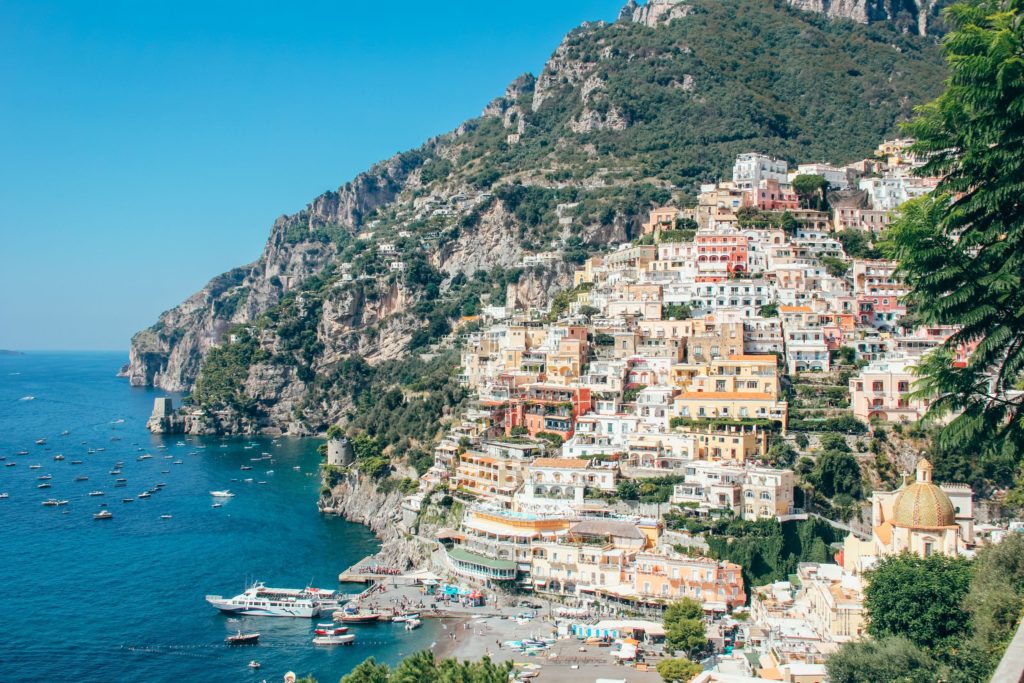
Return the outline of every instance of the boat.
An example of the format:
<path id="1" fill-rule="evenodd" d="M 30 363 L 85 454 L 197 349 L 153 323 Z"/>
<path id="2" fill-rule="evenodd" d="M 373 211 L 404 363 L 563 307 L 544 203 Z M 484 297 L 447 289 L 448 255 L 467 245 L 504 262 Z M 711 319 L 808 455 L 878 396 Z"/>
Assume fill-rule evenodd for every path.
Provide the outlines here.
<path id="1" fill-rule="evenodd" d="M 175 457 L 172 455 L 171 455 L 167 454 L 169 455 L 164 455 L 163 458 L 167 460 L 171 460 Z"/>
<path id="2" fill-rule="evenodd" d="M 257 661 L 255 660 L 251 660 L 247 666 L 251 669 L 259 669 L 261 668 L 261 664 Z"/>
<path id="3" fill-rule="evenodd" d="M 38 480 L 44 481 L 51 480 L 53 476 L 49 474 L 45 474 L 38 477 Z"/>
<path id="4" fill-rule="evenodd" d="M 28 455 L 30 451 L 24 450 L 20 450 L 15 453 L 15 454 L 19 456 Z"/>
<path id="5" fill-rule="evenodd" d="M 395 616 L 390 620 L 394 623 L 400 623 L 418 619 L 420 615 L 417 613 L 408 614 Z"/>
<path id="6" fill-rule="evenodd" d="M 312 641 L 314 645 L 319 646 L 351 645 L 355 639 L 355 635 L 351 634 L 343 634 L 339 635 L 333 635 L 315 636 Z"/>
<path id="7" fill-rule="evenodd" d="M 9 462 L 4 464 L 8 467 L 13 467 L 17 465 L 17 463 L 15 462 Z"/>
<path id="8" fill-rule="evenodd" d="M 253 468 L 251 466 L 243 465 L 240 468 L 241 470 L 246 471 L 250 470 Z"/>
<path id="9" fill-rule="evenodd" d="M 44 438 L 40 438 L 42 439 L 38 439 L 34 442 L 38 445 L 45 445 L 46 443 L 46 439 Z"/>
<path id="10" fill-rule="evenodd" d="M 70 432 L 69 430 L 65 430 L 61 432 L 61 436 L 67 436 L 71 433 Z"/>
<path id="11" fill-rule="evenodd" d="M 75 481 L 86 481 L 90 478 L 89 477 L 84 475 L 80 475 L 76 477 L 75 476 Z"/>
<path id="12" fill-rule="evenodd" d="M 176 465 L 182 465 L 184 461 L 180 460 L 176 460 L 171 464 Z"/>
<path id="13" fill-rule="evenodd" d="M 128 479 L 124 478 L 119 478 L 114 481 L 117 483 L 126 483 Z"/>
<path id="14" fill-rule="evenodd" d="M 229 598 L 218 595 L 207 595 L 205 599 L 211 605 L 222 612 L 237 615 L 312 618 L 318 617 L 323 609 L 317 593 L 304 589 L 267 588 L 262 582 L 256 582 L 239 595 Z"/>
<path id="15" fill-rule="evenodd" d="M 114 486 L 117 487 L 126 487 L 128 483 L 124 482 L 116 482 Z"/>
<path id="16" fill-rule="evenodd" d="M 7 492 L 0 492 L 0 499 L 6 499 L 9 497 L 9 493 Z"/>
<path id="17" fill-rule="evenodd" d="M 59 501 L 55 499 L 49 499 L 47 500 L 42 502 L 43 507 L 44 506 L 55 506 L 59 505 Z"/>
<path id="18" fill-rule="evenodd" d="M 83 461 L 81 460 L 73 460 L 69 462 L 71 463 L 69 464 L 76 465 L 83 464 Z"/>
<path id="19" fill-rule="evenodd" d="M 252 483 L 254 480 L 251 478 L 246 478 L 242 480 L 245 483 Z"/>
<path id="20" fill-rule="evenodd" d="M 348 627 L 342 626 L 336 626 L 332 623 L 318 623 L 314 631 L 314 634 L 319 636 L 326 635 L 340 635 L 345 633 L 348 631 Z"/>
<path id="21" fill-rule="evenodd" d="M 152 495 L 146 491 L 136 495 L 137 498 L 142 499 L 148 498 Z"/>
<path id="22" fill-rule="evenodd" d="M 121 470 L 117 468 L 110 470 L 109 473 L 111 475 L 117 475 L 121 474 Z"/>
<path id="23" fill-rule="evenodd" d="M 42 489 L 44 489 L 51 488 L 51 484 L 47 482 L 46 482 L 39 484 L 37 488 Z"/>
<path id="24" fill-rule="evenodd" d="M 113 518 L 113 514 L 108 510 L 102 510 L 94 514 L 93 515 L 93 520 L 105 520 Z"/>
<path id="25" fill-rule="evenodd" d="M 239 630 L 236 635 L 231 635 L 226 638 L 225 641 L 228 645 L 251 645 L 256 644 L 260 636 L 260 633 L 246 633 L 244 634 Z"/>
<path id="26" fill-rule="evenodd" d="M 415 629 L 419 627 L 423 622 L 417 618 L 413 618 L 406 621 L 405 626 L 405 630 L 410 631 Z"/>
<path id="27" fill-rule="evenodd" d="M 57 500 L 56 503 L 59 506 L 64 506 L 68 504 L 70 502 L 67 500 Z"/>
<path id="28" fill-rule="evenodd" d="M 167 474 L 171 471 L 167 470 L 161 470 L 161 473 L 163 474 Z"/>
<path id="29" fill-rule="evenodd" d="M 129 497 L 127 498 L 123 498 L 122 501 L 124 503 L 129 503 L 134 502 L 134 499 Z"/>
<path id="30" fill-rule="evenodd" d="M 41 465 L 37 464 L 31 464 L 33 465 L 29 465 L 29 469 L 40 469 L 41 467 Z"/>
<path id="31" fill-rule="evenodd" d="M 268 475 L 272 475 L 274 474 L 274 470 L 267 470 L 266 473 Z"/>
<path id="32" fill-rule="evenodd" d="M 161 516 L 160 514 L 160 519 L 166 520 L 168 519 L 172 519 L 172 515 L 168 514 L 162 514 Z"/>
<path id="33" fill-rule="evenodd" d="M 293 469 L 295 471 L 301 471 L 301 467 L 299 466 L 293 466 L 292 470 Z"/>
<path id="34" fill-rule="evenodd" d="M 212 497 L 227 498 L 234 497 L 235 494 L 232 493 L 228 490 L 214 490 L 209 492 Z"/>
<path id="35" fill-rule="evenodd" d="M 65 456 L 61 454 L 56 454 L 53 459 L 56 461 L 61 461 L 65 460 Z"/>
<path id="36" fill-rule="evenodd" d="M 333 613 L 332 617 L 334 621 L 350 624 L 360 624 L 377 622 L 382 615 L 374 613 L 352 613 L 341 611 Z"/>
<path id="37" fill-rule="evenodd" d="M 102 496 L 106 494 L 102 491 L 97 490 L 89 493 L 88 495 L 92 497 Z"/>

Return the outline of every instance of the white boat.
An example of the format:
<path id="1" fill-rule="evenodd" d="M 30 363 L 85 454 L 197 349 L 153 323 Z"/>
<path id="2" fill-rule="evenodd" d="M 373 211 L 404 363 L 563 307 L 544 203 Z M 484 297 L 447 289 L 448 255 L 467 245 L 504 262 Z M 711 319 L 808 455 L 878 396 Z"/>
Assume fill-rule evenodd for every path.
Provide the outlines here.
<path id="1" fill-rule="evenodd" d="M 29 469 L 40 469 L 41 467 L 42 466 L 38 464 L 34 464 L 29 466 Z"/>
<path id="2" fill-rule="evenodd" d="M 342 634 L 338 635 L 331 635 L 315 636 L 312 641 L 314 645 L 321 646 L 326 646 L 349 645 L 353 643 L 355 639 L 355 635 L 351 634 Z"/>
<path id="3" fill-rule="evenodd" d="M 9 493 L 7 492 L 0 492 L 0 499 L 5 499 L 9 497 Z"/>
<path id="4" fill-rule="evenodd" d="M 251 660 L 247 666 L 251 669 L 259 669 L 261 668 L 261 664 L 257 661 L 255 660 Z"/>
<path id="5" fill-rule="evenodd" d="M 103 510 L 94 514 L 93 517 L 94 520 L 105 520 L 112 519 L 113 516 L 112 513 L 107 510 Z"/>
<path id="6" fill-rule="evenodd" d="M 222 507 L 222 504 L 220 503 L 215 503 L 211 506 L 214 508 L 218 508 Z"/>
<path id="7" fill-rule="evenodd" d="M 224 613 L 237 615 L 290 617 L 303 618 L 314 618 L 320 615 L 322 606 L 317 593 L 304 589 L 267 588 L 262 582 L 256 582 L 241 594 L 229 599 L 219 595 L 207 595 L 205 599 L 211 605 Z"/>
<path id="8" fill-rule="evenodd" d="M 147 491 L 136 495 L 137 498 L 142 499 L 148 498 L 152 495 Z"/>
<path id="9" fill-rule="evenodd" d="M 215 491 L 210 491 L 210 495 L 214 497 L 225 498 L 235 497 L 233 496 L 236 495 L 232 493 L 228 490 L 213 490 Z"/>
<path id="10" fill-rule="evenodd" d="M 159 517 L 163 520 L 165 520 L 172 519 L 172 515 L 168 514 L 163 514 Z"/>
<path id="11" fill-rule="evenodd" d="M 93 491 L 89 493 L 89 496 L 95 497 L 97 496 L 101 496 L 105 495 L 103 491 Z"/>
<path id="12" fill-rule="evenodd" d="M 422 623 L 421 619 L 415 618 L 409 618 L 405 623 L 405 629 L 410 631 L 414 629 L 419 627 Z"/>

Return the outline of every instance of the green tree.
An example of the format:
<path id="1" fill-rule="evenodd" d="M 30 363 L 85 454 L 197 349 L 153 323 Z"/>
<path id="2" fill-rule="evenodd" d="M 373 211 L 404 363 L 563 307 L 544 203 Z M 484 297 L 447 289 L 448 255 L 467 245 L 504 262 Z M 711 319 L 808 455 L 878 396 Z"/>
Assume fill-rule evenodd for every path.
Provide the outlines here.
<path id="1" fill-rule="evenodd" d="M 975 559 L 970 589 L 964 600 L 964 607 L 970 615 L 973 628 L 973 643 L 983 658 L 987 660 L 990 667 L 994 667 L 1011 639 L 1024 611 L 1024 534 L 1011 534 L 999 544 L 982 548 Z"/>
<path id="2" fill-rule="evenodd" d="M 703 619 L 703 609 L 700 603 L 687 597 L 668 606 L 664 613 L 663 618 L 666 634 L 666 643 L 672 650 L 680 650 L 688 654 L 699 652 L 706 648 L 707 644 L 706 634 Z"/>
<path id="3" fill-rule="evenodd" d="M 810 474 L 808 478 L 818 491 L 830 499 L 840 495 L 845 494 L 859 500 L 863 494 L 863 487 L 860 467 L 856 459 L 852 454 L 836 450 L 826 450 L 816 461 L 814 470 Z"/>
<path id="4" fill-rule="evenodd" d="M 873 640 L 867 639 L 848 642 L 844 644 L 826 660 L 826 669 L 832 683 L 936 683 L 940 675 L 937 664 L 928 653 L 901 635 Z"/>
<path id="5" fill-rule="evenodd" d="M 773 303 L 761 306 L 758 311 L 758 315 L 761 317 L 768 318 L 778 317 L 779 312 L 777 304 Z"/>
<path id="6" fill-rule="evenodd" d="M 963 610 L 963 601 L 969 589 L 971 578 L 971 568 L 968 561 L 959 557 L 948 557 L 937 553 L 925 558 L 905 553 L 884 559 L 872 570 L 866 573 L 867 583 L 864 604 L 868 617 L 868 632 L 876 638 L 905 636 L 918 646 L 932 653 L 941 654 L 950 652 L 970 632 L 969 614 Z"/>
<path id="7" fill-rule="evenodd" d="M 698 664 L 689 660 L 688 659 L 665 659 L 659 662 L 656 667 L 658 673 L 666 683 L 686 683 L 702 671 L 702 667 Z"/>
<path id="8" fill-rule="evenodd" d="M 829 183 L 822 175 L 800 174 L 795 177 L 792 182 L 793 189 L 799 198 L 801 206 L 806 209 L 812 209 L 824 211 L 828 208 L 827 194 L 829 187 Z"/>
<path id="9" fill-rule="evenodd" d="M 340 679 L 340 683 L 389 683 L 390 670 L 386 664 L 378 664 L 372 656 L 359 664 L 348 674 L 344 676 Z"/>
<path id="10" fill-rule="evenodd" d="M 920 173 L 941 178 L 934 195 L 907 203 L 888 232 L 884 251 L 901 263 L 896 274 L 909 286 L 908 305 L 925 324 L 948 324 L 958 328 L 941 349 L 929 355 L 920 367 L 919 392 L 935 396 L 927 415 L 933 419 L 956 415 L 940 432 L 940 443 L 967 448 L 1013 443 L 1018 453 L 1024 450 L 1024 396 L 1018 392 L 1024 382 L 1024 201 L 1024 41 L 1024 2 L 1020 0 L 982 0 L 950 6 L 944 16 L 951 31 L 943 42 L 949 73 L 944 94 L 918 110 L 918 116 L 905 129 L 917 141 L 912 150 L 928 159 Z M 954 364 L 954 350 L 974 347 L 962 368 Z"/>
<path id="11" fill-rule="evenodd" d="M 835 277 L 844 277 L 849 270 L 850 264 L 839 258 L 828 256 L 822 256 L 818 259 L 825 268 L 827 273 Z"/>

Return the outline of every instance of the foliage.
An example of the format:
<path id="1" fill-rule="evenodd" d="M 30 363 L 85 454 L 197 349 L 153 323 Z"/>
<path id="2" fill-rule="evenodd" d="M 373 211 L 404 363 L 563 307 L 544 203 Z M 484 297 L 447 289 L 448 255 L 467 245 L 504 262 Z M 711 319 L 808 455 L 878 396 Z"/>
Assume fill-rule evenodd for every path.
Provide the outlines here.
<path id="1" fill-rule="evenodd" d="M 875 638 L 905 636 L 916 645 L 932 653 L 947 653 L 963 639 L 969 630 L 969 615 L 961 608 L 971 580 L 971 567 L 968 561 L 959 557 L 949 557 L 936 553 L 926 558 L 905 553 L 883 559 L 875 568 L 866 573 L 867 583 L 864 604 L 868 617 L 868 632 Z"/>
<path id="2" fill-rule="evenodd" d="M 881 258 L 882 254 L 879 250 L 871 246 L 870 238 L 870 234 L 865 231 L 853 228 L 845 228 L 837 233 L 836 237 L 843 247 L 844 251 L 849 258 L 874 259 Z"/>
<path id="3" fill-rule="evenodd" d="M 681 320 L 685 320 L 691 317 L 692 311 L 691 307 L 685 303 L 680 303 L 676 304 L 664 304 L 662 308 L 662 319 L 665 320 L 672 319 Z"/>
<path id="4" fill-rule="evenodd" d="M 618 497 L 623 500 L 637 500 L 644 503 L 666 503 L 670 499 L 675 485 L 684 481 L 684 477 L 675 475 L 640 479 L 622 479 L 619 483 L 617 489 Z"/>
<path id="5" fill-rule="evenodd" d="M 973 644 L 979 653 L 993 669 L 1011 639 L 1024 611 L 1024 534 L 1012 533 L 997 545 L 987 546 L 978 553 L 974 563 L 970 589 L 964 599 L 964 607 L 970 615 L 973 631 Z"/>
<path id="6" fill-rule="evenodd" d="M 542 439 L 550 443 L 552 447 L 557 448 L 563 444 L 563 437 L 557 434 L 549 432 L 540 431 L 533 435 L 537 438 Z"/>
<path id="7" fill-rule="evenodd" d="M 245 412 L 253 412 L 256 402 L 244 392 L 244 384 L 249 375 L 249 366 L 269 359 L 269 354 L 260 348 L 256 339 L 247 328 L 239 326 L 235 328 L 224 343 L 211 349 L 207 355 L 191 395 L 193 402 L 198 405 L 215 409 L 224 408 L 235 408 Z"/>
<path id="8" fill-rule="evenodd" d="M 778 317 L 779 313 L 778 306 L 777 304 L 772 303 L 761 306 L 758 311 L 758 316 L 766 318 L 771 318 Z"/>
<path id="9" fill-rule="evenodd" d="M 1018 0 L 985 0 L 951 6 L 944 17 L 952 30 L 942 45 L 950 71 L 944 94 L 918 110 L 918 117 L 905 128 L 917 141 L 912 150 L 928 158 L 920 173 L 942 178 L 934 194 L 907 204 L 887 234 L 886 253 L 900 262 L 897 274 L 909 286 L 908 305 L 925 324 L 947 324 L 958 328 L 939 351 L 931 353 L 920 366 L 919 393 L 935 396 L 927 415 L 932 419 L 956 415 L 940 432 L 940 444 L 968 449 L 1008 442 L 1024 450 L 1024 398 L 1018 391 L 1024 381 L 1024 204 L 1019 200 L 1024 194 L 1024 5 Z M 962 368 L 954 364 L 954 350 L 976 344 Z"/>
<path id="10" fill-rule="evenodd" d="M 829 183 L 823 176 L 807 174 L 796 175 L 792 182 L 793 189 L 799 198 L 801 207 L 821 211 L 828 211 L 827 195 Z"/>
<path id="11" fill-rule="evenodd" d="M 845 494 L 859 500 L 863 495 L 863 486 L 860 466 L 855 456 L 850 453 L 848 447 L 844 450 L 835 448 L 826 450 L 817 458 L 814 468 L 807 478 L 819 492 L 829 498 Z"/>
<path id="12" fill-rule="evenodd" d="M 455 659 L 436 660 L 433 654 L 428 649 L 406 657 L 393 671 L 384 664 L 379 664 L 371 657 L 355 667 L 352 672 L 342 677 L 340 683 L 507 683 L 512 666 L 511 662 L 496 664 L 486 657 L 476 662 L 461 662 Z"/>
<path id="13" fill-rule="evenodd" d="M 666 683 L 686 683 L 703 670 L 699 664 L 686 659 L 664 659 L 656 664 L 656 668 L 658 673 Z"/>
<path id="14" fill-rule="evenodd" d="M 824 419 L 803 419 L 791 418 L 788 422 L 787 426 L 790 431 L 797 432 L 807 431 L 820 432 L 835 432 L 851 434 L 863 434 L 868 431 L 868 427 L 854 416 L 846 414 Z"/>
<path id="15" fill-rule="evenodd" d="M 689 598 L 685 598 L 668 606 L 664 613 L 663 619 L 666 635 L 666 644 L 669 649 L 682 651 L 690 655 L 703 651 L 707 646 L 707 642 L 703 620 L 703 610 L 701 604 Z"/>
<path id="16" fill-rule="evenodd" d="M 849 270 L 850 264 L 839 258 L 828 256 L 822 256 L 818 259 L 825 268 L 827 273 L 835 277 L 843 278 Z"/>
<path id="17" fill-rule="evenodd" d="M 935 683 L 938 679 L 938 664 L 927 652 L 903 636 L 892 636 L 874 640 L 856 640 L 845 643 L 826 660 L 826 667 L 830 680 L 834 683 Z"/>

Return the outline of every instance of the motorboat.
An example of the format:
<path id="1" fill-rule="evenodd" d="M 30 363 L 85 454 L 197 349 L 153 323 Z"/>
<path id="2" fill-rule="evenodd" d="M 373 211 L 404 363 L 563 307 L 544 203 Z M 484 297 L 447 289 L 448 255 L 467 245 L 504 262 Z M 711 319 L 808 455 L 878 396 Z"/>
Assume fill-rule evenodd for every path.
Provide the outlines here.
<path id="1" fill-rule="evenodd" d="M 122 501 L 124 503 L 129 503 L 134 502 L 134 499 L 129 497 L 127 498 L 123 498 Z"/>
<path id="2" fill-rule="evenodd" d="M 184 461 L 180 460 L 176 460 L 171 464 L 176 465 L 182 465 Z"/>
<path id="3" fill-rule="evenodd" d="M 37 488 L 42 489 L 46 489 L 51 488 L 51 484 L 49 482 L 45 482 L 38 485 Z"/>
<path id="4" fill-rule="evenodd" d="M 15 454 L 19 456 L 28 455 L 30 451 L 24 450 L 20 450 L 15 453 Z"/>
<path id="5" fill-rule="evenodd" d="M 342 626 L 336 626 L 332 623 L 318 623 L 314 631 L 314 634 L 319 636 L 328 635 L 340 635 L 345 633 L 348 631 L 348 627 Z"/>
<path id="6" fill-rule="evenodd" d="M 248 664 L 248 668 L 256 670 L 261 668 L 261 664 L 259 662 L 255 660 L 251 660 Z"/>
<path id="7" fill-rule="evenodd" d="M 415 629 L 419 627 L 422 623 L 421 619 L 415 618 L 410 618 L 405 623 L 405 630 L 410 631 Z"/>
<path id="8" fill-rule="evenodd" d="M 210 495 L 214 497 L 223 498 L 228 498 L 236 496 L 228 490 L 214 490 L 210 491 Z"/>
<path id="9" fill-rule="evenodd" d="M 53 507 L 59 505 L 59 501 L 55 499 L 49 499 L 47 500 L 42 502 L 43 507 L 44 506 Z"/>
<path id="10" fill-rule="evenodd" d="M 15 462 L 9 462 L 4 464 L 7 467 L 13 467 L 17 465 L 17 463 Z"/>
<path id="11" fill-rule="evenodd" d="M 92 515 L 94 520 L 107 520 L 113 518 L 113 514 L 108 510 L 102 510 Z"/>
<path id="12" fill-rule="evenodd" d="M 53 459 L 56 461 L 61 461 L 65 460 L 65 456 L 61 454 L 56 454 Z"/>
<path id="13" fill-rule="evenodd" d="M 240 468 L 240 470 L 245 471 L 251 470 L 252 468 L 251 466 L 243 465 Z"/>
<path id="14" fill-rule="evenodd" d="M 375 613 L 353 613 L 342 611 L 337 611 L 332 614 L 333 621 L 349 624 L 361 624 L 377 622 L 382 615 Z"/>
<path id="15" fill-rule="evenodd" d="M 40 469 L 41 467 L 41 465 L 37 464 L 31 464 L 33 465 L 29 465 L 29 469 Z"/>
<path id="16" fill-rule="evenodd" d="M 148 498 L 152 495 L 146 491 L 136 495 L 137 498 L 142 499 Z"/>
<path id="17" fill-rule="evenodd" d="M 160 519 L 165 520 L 172 519 L 172 515 L 168 514 L 162 514 L 161 516 L 160 514 Z"/>
<path id="18" fill-rule="evenodd" d="M 75 477 L 75 481 L 85 481 L 89 480 L 89 477 L 85 475 L 80 475 Z"/>
<path id="19" fill-rule="evenodd" d="M 0 499 L 6 499 L 9 497 L 9 493 L 7 492 L 0 492 Z"/>
<path id="20" fill-rule="evenodd" d="M 355 635 L 351 634 L 342 634 L 340 635 L 333 635 L 315 636 L 312 641 L 315 646 L 327 646 L 350 645 L 355 641 Z"/>
<path id="21" fill-rule="evenodd" d="M 46 439 L 44 438 L 40 438 L 42 439 L 38 439 L 34 442 L 38 445 L 45 445 L 46 443 Z"/>
<path id="22" fill-rule="evenodd" d="M 52 475 L 48 474 L 45 474 L 38 477 L 38 480 L 43 481 L 47 481 L 52 479 Z"/>
<path id="23" fill-rule="evenodd" d="M 88 495 L 92 497 L 103 496 L 106 494 L 103 491 L 97 490 L 89 493 Z"/>
<path id="24" fill-rule="evenodd" d="M 222 504 L 220 503 L 216 503 L 212 504 L 213 509 L 214 508 L 218 508 L 222 507 Z"/>
<path id="25" fill-rule="evenodd" d="M 120 475 L 121 473 L 121 469 L 117 468 L 110 470 L 109 473 L 111 475 Z"/>
<path id="26" fill-rule="evenodd" d="M 236 615 L 314 618 L 320 615 L 322 607 L 318 594 L 305 589 L 268 588 L 261 582 L 256 582 L 239 595 L 229 598 L 218 595 L 207 595 L 206 600 L 209 604 L 224 613 Z"/>
<path id="27" fill-rule="evenodd" d="M 74 465 L 78 465 L 83 464 L 83 461 L 81 460 L 72 460 L 71 459 L 70 464 Z"/>
<path id="28" fill-rule="evenodd" d="M 127 479 L 125 478 L 118 478 L 114 481 L 117 483 L 127 483 Z"/>
<path id="29" fill-rule="evenodd" d="M 257 643 L 260 636 L 260 633 L 246 633 L 244 634 L 239 630 L 237 634 L 228 636 L 224 641 L 229 645 L 253 645 Z"/>

